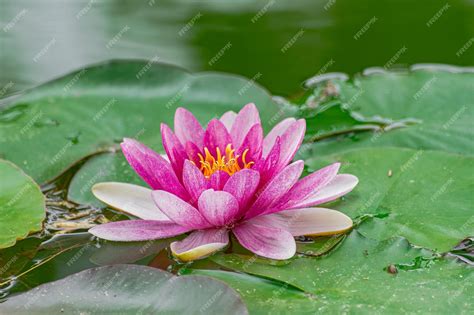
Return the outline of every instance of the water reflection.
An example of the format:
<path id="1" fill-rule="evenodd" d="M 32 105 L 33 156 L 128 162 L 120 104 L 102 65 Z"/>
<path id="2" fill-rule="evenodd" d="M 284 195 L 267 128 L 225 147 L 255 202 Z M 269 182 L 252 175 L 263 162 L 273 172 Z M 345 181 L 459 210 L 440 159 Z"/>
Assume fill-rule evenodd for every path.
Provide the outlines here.
<path id="1" fill-rule="evenodd" d="M 207 1 L 203 3 L 180 1 L 162 1 L 154 0 L 134 1 L 90 0 L 72 1 L 46 0 L 41 2 L 30 0 L 2 0 L 0 37 L 1 47 L 0 92 L 2 96 L 47 80 L 88 64 L 115 58 L 142 58 L 174 63 L 193 70 L 214 70 L 238 73 L 257 80 L 275 93 L 287 95 L 296 91 L 303 80 L 316 73 L 340 71 L 350 73 L 359 72 L 365 67 L 386 65 L 395 56 L 394 64 L 410 64 L 420 62 L 434 62 L 466 65 L 473 64 L 474 48 L 458 53 L 472 38 L 472 25 L 473 7 L 468 0 L 451 1 L 448 8 L 442 9 L 447 3 L 442 1 L 375 0 L 351 1 L 302 0 L 298 1 Z M 439 11 L 441 15 L 432 23 L 428 23 Z"/>

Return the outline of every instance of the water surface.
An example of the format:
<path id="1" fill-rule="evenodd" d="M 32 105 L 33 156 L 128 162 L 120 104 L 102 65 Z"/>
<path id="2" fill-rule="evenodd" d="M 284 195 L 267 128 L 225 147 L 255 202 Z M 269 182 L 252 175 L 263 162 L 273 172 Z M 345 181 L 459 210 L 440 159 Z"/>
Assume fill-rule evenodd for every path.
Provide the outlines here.
<path id="1" fill-rule="evenodd" d="M 213 70 L 237 73 L 258 81 L 276 94 L 289 95 L 298 90 L 302 81 L 317 73 L 341 71 L 352 74 L 372 66 L 394 67 L 421 62 L 474 65 L 474 3 L 470 0 L 439 1 L 435 0 L 410 1 L 406 0 L 369 0 L 351 1 L 343 0 L 253 1 L 249 0 L 192 2 L 188 1 L 128 0 L 82 0 L 70 1 L 48 0 L 2 0 L 0 11 L 0 95 L 4 96 L 16 91 L 27 88 L 89 64 L 115 58 L 141 58 L 177 64 L 194 71 Z"/>

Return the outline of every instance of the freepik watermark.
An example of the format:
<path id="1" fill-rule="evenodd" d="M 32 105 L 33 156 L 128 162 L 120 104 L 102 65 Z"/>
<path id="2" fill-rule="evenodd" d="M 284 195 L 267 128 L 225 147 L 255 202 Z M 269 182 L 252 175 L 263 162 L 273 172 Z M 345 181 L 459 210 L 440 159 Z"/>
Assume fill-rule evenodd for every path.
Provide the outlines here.
<path id="1" fill-rule="evenodd" d="M 241 96 L 247 92 L 247 90 L 251 88 L 262 75 L 259 71 L 258 73 L 253 76 L 238 92 L 239 95 Z"/>
<path id="2" fill-rule="evenodd" d="M 72 87 L 83 75 L 88 70 L 84 69 L 82 70 L 73 76 L 73 77 L 63 88 L 63 92 L 68 92 Z"/>
<path id="3" fill-rule="evenodd" d="M 226 52 L 228 50 L 232 47 L 232 43 L 230 42 L 228 42 L 224 47 L 220 49 L 218 53 L 212 58 L 210 60 L 208 63 L 210 67 L 211 66 L 214 65 Z"/>
<path id="4" fill-rule="evenodd" d="M 10 89 L 14 86 L 14 85 L 13 81 L 8 82 L 5 86 L 3 86 L 0 90 L 0 98 L 4 96 L 8 91 Z"/>
<path id="5" fill-rule="evenodd" d="M 284 53 L 285 53 L 295 44 L 298 39 L 302 37 L 305 32 L 305 30 L 304 29 L 300 29 L 281 49 L 281 52 Z"/>
<path id="6" fill-rule="evenodd" d="M 275 4 L 275 0 L 271 0 L 267 2 L 263 8 L 262 8 L 251 18 L 251 22 L 255 24 L 263 15 L 265 15 L 269 8 Z"/>
<path id="7" fill-rule="evenodd" d="M 106 44 L 106 48 L 109 49 L 113 47 L 122 37 L 125 33 L 131 29 L 132 28 L 127 25 L 126 25 Z"/>
<path id="8" fill-rule="evenodd" d="M 76 19 L 78 20 L 83 16 L 89 12 L 93 5 L 95 1 L 95 0 L 90 0 L 85 7 L 82 8 L 76 15 Z"/>
<path id="9" fill-rule="evenodd" d="M 118 101 L 114 98 L 112 98 L 93 116 L 93 121 L 96 122 L 101 119 L 110 108 L 111 106 L 116 105 L 114 104 Z"/>
<path id="10" fill-rule="evenodd" d="M 13 28 L 27 13 L 28 11 L 27 9 L 23 9 L 8 23 L 3 27 L 3 31 L 6 32 L 7 32 Z"/>
<path id="11" fill-rule="evenodd" d="M 356 41 L 357 40 L 370 29 L 370 27 L 378 21 L 378 18 L 375 16 L 374 16 L 363 26 L 362 27 L 353 37 Z"/>
<path id="12" fill-rule="evenodd" d="M 37 61 L 46 54 L 52 46 L 56 43 L 56 39 L 54 38 L 52 38 L 33 58 L 34 63 L 35 62 L 39 62 Z"/>
<path id="13" fill-rule="evenodd" d="M 474 37 L 472 37 L 456 52 L 456 56 L 459 57 L 465 53 L 472 45 L 474 42 Z"/>
<path id="14" fill-rule="evenodd" d="M 323 8 L 324 8 L 324 10 L 328 11 L 336 2 L 336 0 L 331 0 L 327 1 Z"/>
<path id="15" fill-rule="evenodd" d="M 431 79 L 424 83 L 424 85 L 413 95 L 413 99 L 416 101 L 420 99 L 430 88 L 433 83 L 437 81 L 437 77 L 435 76 L 434 75 Z"/>
<path id="16" fill-rule="evenodd" d="M 404 46 L 398 50 L 385 64 L 383 67 L 386 70 L 390 69 L 397 61 L 403 53 L 404 54 L 407 50 L 406 46 Z"/>
<path id="17" fill-rule="evenodd" d="M 182 27 L 178 33 L 179 36 L 183 36 L 185 34 L 193 27 L 197 20 L 198 20 L 204 15 L 200 12 L 198 12 L 186 25 Z"/>
<path id="18" fill-rule="evenodd" d="M 172 108 L 181 98 L 183 95 L 190 87 L 187 83 L 183 88 L 182 88 L 166 103 L 165 107 L 168 109 Z"/>
<path id="19" fill-rule="evenodd" d="M 438 12 L 437 11 L 431 19 L 426 22 L 426 26 L 428 27 L 430 27 L 447 11 L 451 6 L 448 4 L 450 3 L 446 3 Z"/>
<path id="20" fill-rule="evenodd" d="M 153 64 L 159 61 L 160 57 L 156 55 L 146 64 L 146 65 L 141 68 L 139 72 L 135 75 L 137 79 L 139 79 L 150 69 Z"/>

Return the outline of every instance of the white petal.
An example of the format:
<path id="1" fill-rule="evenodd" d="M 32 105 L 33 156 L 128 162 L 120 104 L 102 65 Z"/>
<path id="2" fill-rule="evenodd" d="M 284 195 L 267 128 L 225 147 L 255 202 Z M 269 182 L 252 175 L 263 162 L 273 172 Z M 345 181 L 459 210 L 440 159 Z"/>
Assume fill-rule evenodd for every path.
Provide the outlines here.
<path id="1" fill-rule="evenodd" d="M 228 245 L 229 239 L 228 231 L 225 229 L 208 229 L 206 230 L 200 230 L 192 232 L 188 237 L 181 241 L 177 242 L 173 242 L 170 246 L 173 256 L 184 262 L 200 259 L 208 256 L 222 249 Z"/>
<path id="2" fill-rule="evenodd" d="M 304 209 L 287 210 L 271 215 L 274 216 L 278 216 L 286 221 L 287 228 L 293 236 L 299 236 L 303 235 L 312 236 L 317 236 L 341 234 L 352 228 L 353 222 L 348 216 L 339 211 L 323 208 L 302 208 Z"/>
<path id="3" fill-rule="evenodd" d="M 358 179 L 356 176 L 349 174 L 338 174 L 334 179 L 321 189 L 311 196 L 309 196 L 303 200 L 294 204 L 290 207 L 291 209 L 304 208 L 318 205 L 332 201 L 352 191 L 358 183 Z"/>
<path id="4" fill-rule="evenodd" d="M 171 221 L 163 212 L 161 212 L 155 204 L 151 196 L 152 190 L 144 187 L 132 184 L 115 182 L 105 182 L 96 184 L 92 187 L 92 191 L 95 197 L 113 208 L 124 212 L 145 220 L 152 220 Z"/>

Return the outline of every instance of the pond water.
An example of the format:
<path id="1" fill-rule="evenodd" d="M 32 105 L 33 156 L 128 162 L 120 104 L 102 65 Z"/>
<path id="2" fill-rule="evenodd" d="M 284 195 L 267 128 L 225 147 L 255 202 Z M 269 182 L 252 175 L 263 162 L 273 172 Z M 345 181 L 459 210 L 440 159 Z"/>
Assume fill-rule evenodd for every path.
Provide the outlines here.
<path id="1" fill-rule="evenodd" d="M 340 0 L 258 1 L 247 0 L 202 2 L 143 0 L 138 1 L 86 0 L 71 1 L 49 0 L 2 0 L 0 12 L 0 97 L 22 90 L 86 65 L 114 58 L 137 58 L 173 63 L 195 71 L 212 70 L 236 73 L 251 78 L 267 87 L 275 94 L 290 95 L 298 90 L 302 81 L 317 73 L 336 72 L 357 73 L 368 67 L 381 66 L 393 67 L 421 62 L 472 65 L 474 60 L 473 35 L 474 6 L 471 0 L 436 1 L 378 0 L 344 1 Z"/>

